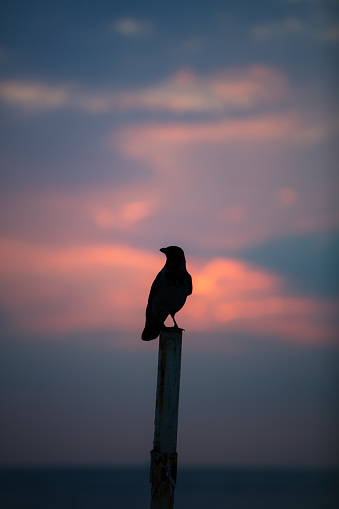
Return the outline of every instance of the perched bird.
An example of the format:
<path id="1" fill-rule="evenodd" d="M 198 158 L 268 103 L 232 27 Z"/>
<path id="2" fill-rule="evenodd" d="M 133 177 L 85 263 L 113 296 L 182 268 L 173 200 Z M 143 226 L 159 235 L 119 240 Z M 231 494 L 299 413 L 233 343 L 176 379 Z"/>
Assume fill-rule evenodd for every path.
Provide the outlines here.
<path id="1" fill-rule="evenodd" d="M 176 321 L 174 316 L 184 305 L 188 295 L 192 294 L 192 279 L 186 268 L 186 262 L 184 252 L 180 247 L 174 246 L 165 247 L 159 250 L 166 255 L 166 261 L 165 265 L 156 277 L 151 287 L 146 312 L 146 320 L 145 327 L 142 333 L 142 340 L 147 341 L 157 338 L 160 333 L 160 328 L 165 327 L 164 323 L 169 314 L 172 318 L 174 323 L 174 327 L 178 328 Z"/>

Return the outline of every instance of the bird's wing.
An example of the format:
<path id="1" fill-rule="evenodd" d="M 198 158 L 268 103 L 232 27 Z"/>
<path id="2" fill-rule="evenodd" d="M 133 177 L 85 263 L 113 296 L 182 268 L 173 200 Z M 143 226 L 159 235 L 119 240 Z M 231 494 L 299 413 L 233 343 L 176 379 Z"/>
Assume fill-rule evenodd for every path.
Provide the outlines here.
<path id="1" fill-rule="evenodd" d="M 156 294 L 160 287 L 160 283 L 162 275 L 162 271 L 160 271 L 153 282 L 151 287 L 146 310 L 146 316 L 150 311 L 152 306 L 152 302 L 154 298 L 155 294 Z"/>

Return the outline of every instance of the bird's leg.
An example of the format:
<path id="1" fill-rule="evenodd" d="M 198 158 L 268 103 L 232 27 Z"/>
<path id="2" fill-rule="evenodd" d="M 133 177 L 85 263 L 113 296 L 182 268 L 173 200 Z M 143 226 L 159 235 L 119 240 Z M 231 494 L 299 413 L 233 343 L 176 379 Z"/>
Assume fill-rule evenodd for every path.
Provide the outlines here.
<path id="1" fill-rule="evenodd" d="M 173 314 L 171 314 L 172 320 L 173 318 L 174 326 L 175 328 L 179 328 L 177 324 L 175 319 L 175 315 Z"/>
<path id="2" fill-rule="evenodd" d="M 173 328 L 178 329 L 184 331 L 184 329 L 179 328 L 177 324 L 175 319 L 174 314 L 171 314 L 172 320 L 173 318 L 174 326 Z"/>

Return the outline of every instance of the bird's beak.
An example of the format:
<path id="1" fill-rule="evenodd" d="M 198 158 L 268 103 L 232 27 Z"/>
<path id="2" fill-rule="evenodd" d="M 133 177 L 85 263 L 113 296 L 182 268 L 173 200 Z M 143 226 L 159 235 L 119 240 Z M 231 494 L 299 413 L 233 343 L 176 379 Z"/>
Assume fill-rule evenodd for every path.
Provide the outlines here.
<path id="1" fill-rule="evenodd" d="M 161 248 L 160 251 L 161 252 L 165 254 L 166 254 L 167 249 L 165 248 Z"/>

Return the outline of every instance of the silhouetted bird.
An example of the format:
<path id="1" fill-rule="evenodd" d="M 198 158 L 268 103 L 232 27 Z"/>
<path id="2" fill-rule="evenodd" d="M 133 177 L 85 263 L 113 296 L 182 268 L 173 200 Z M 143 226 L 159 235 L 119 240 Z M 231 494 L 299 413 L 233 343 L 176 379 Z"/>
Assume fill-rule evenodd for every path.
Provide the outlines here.
<path id="1" fill-rule="evenodd" d="M 167 256 L 166 264 L 156 277 L 151 287 L 146 312 L 146 320 L 145 327 L 142 334 L 142 340 L 147 341 L 154 339 L 160 334 L 160 330 L 164 325 L 166 318 L 170 315 L 174 322 L 174 327 L 178 328 L 174 316 L 183 306 L 188 295 L 192 294 L 192 279 L 186 268 L 186 262 L 184 252 L 180 247 L 174 246 L 170 246 L 159 250 Z"/>

